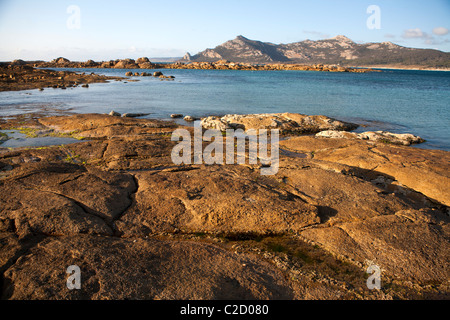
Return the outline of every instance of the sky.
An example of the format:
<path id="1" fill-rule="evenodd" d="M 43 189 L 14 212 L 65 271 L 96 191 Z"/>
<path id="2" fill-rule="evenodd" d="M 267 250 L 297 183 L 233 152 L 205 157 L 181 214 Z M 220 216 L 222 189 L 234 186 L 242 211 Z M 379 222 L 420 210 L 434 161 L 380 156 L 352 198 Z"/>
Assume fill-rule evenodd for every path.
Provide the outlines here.
<path id="1" fill-rule="evenodd" d="M 76 61 L 94 60 L 99 61 L 115 59 L 146 57 L 179 57 L 188 52 L 194 54 L 242 35 L 250 39 L 279 44 L 301 41 L 306 39 L 317 40 L 343 35 L 359 43 L 389 41 L 406 47 L 429 48 L 450 52 L 450 0 L 316 0 L 312 1 L 294 0 L 230 0 L 224 1 L 189 0 L 147 1 L 129 0 L 125 1 L 107 0 L 0 0 L 0 61 L 8 61 L 16 59 L 31 60 L 50 60 L 61 56 Z"/>

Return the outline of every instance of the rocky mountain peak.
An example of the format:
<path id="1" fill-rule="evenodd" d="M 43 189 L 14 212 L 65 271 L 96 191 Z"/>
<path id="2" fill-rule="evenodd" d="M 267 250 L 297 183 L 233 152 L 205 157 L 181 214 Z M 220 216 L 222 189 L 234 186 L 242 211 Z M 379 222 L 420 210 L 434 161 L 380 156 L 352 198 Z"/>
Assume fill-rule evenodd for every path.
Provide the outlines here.
<path id="1" fill-rule="evenodd" d="M 239 35 L 233 40 L 248 41 L 249 39 L 241 35 Z"/>
<path id="2" fill-rule="evenodd" d="M 182 60 L 187 61 L 191 61 L 192 56 L 191 55 L 188 51 L 183 57 Z"/>
<path id="3" fill-rule="evenodd" d="M 339 35 L 335 37 L 334 37 L 328 40 L 335 40 L 341 42 L 347 42 L 354 43 L 354 41 L 353 41 L 347 37 L 343 35 Z"/>
<path id="4" fill-rule="evenodd" d="M 324 64 L 357 65 L 385 65 L 389 64 L 404 65 L 422 65 L 432 67 L 450 67 L 450 53 L 429 49 L 418 49 L 402 47 L 389 42 L 377 43 L 357 43 L 345 36 L 341 35 L 328 39 L 314 41 L 310 40 L 285 44 L 276 44 L 249 39 L 239 34 L 235 39 L 227 41 L 213 49 L 208 49 L 192 56 L 189 61 L 185 58 L 181 61 L 204 62 L 214 62 L 218 60 L 226 60 L 238 63 L 264 64 L 278 62 L 287 63 L 310 64 L 320 63 Z"/>

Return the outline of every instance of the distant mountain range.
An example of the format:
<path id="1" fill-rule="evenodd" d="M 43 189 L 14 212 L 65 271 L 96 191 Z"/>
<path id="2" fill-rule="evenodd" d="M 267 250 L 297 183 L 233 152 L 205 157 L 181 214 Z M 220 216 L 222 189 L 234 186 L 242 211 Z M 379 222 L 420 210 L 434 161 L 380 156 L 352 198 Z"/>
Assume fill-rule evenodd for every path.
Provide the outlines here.
<path id="1" fill-rule="evenodd" d="M 340 35 L 333 38 L 315 41 L 309 40 L 286 44 L 276 44 L 252 40 L 239 36 L 212 49 L 207 49 L 195 55 L 186 54 L 180 61 L 185 62 L 213 62 L 219 60 L 226 60 L 237 63 L 267 64 L 271 63 L 326 64 L 338 64 L 344 66 L 400 66 L 439 68 L 450 68 L 450 53 L 431 49 L 419 49 L 400 46 L 390 42 L 359 44 L 344 36 Z"/>

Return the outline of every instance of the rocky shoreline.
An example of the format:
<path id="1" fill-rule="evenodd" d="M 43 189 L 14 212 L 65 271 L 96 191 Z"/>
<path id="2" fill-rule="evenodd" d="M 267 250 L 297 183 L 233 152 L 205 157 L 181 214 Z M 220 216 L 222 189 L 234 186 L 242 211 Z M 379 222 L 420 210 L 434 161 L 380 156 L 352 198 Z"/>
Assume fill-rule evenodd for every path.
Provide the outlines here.
<path id="1" fill-rule="evenodd" d="M 260 176 L 261 164 L 204 165 L 173 165 L 170 153 L 177 142 L 171 141 L 171 133 L 180 126 L 172 122 L 98 114 L 76 114 L 59 116 L 20 116 L 0 121 L 0 129 L 10 129 L 18 126 L 39 132 L 62 134 L 80 139 L 78 143 L 54 147 L 9 149 L 0 147 L 0 294 L 3 299 L 448 299 L 450 291 L 448 260 L 450 232 L 448 215 L 450 202 L 449 152 L 418 149 L 377 140 L 338 136 L 333 138 L 298 134 L 336 130 L 352 130 L 353 125 L 322 116 L 316 117 L 292 114 L 228 116 L 206 120 L 203 126 L 225 125 L 243 128 L 283 128 L 288 137 L 280 142 L 280 148 L 291 153 L 280 154 L 280 169 L 275 176 Z M 71 265 L 79 266 L 82 273 L 82 289 L 68 291 L 66 268 Z M 368 265 L 381 267 L 382 290 L 369 290 L 366 285 Z"/>
<path id="2" fill-rule="evenodd" d="M 14 63 L 0 63 L 0 91 L 11 91 L 37 89 L 42 90 L 46 88 L 56 88 L 63 89 L 80 86 L 88 88 L 90 83 L 103 83 L 114 80 L 117 81 L 127 79 L 123 77 L 112 77 L 94 74 L 94 73 L 89 74 L 66 71 L 58 71 L 38 69 L 24 63 L 16 62 Z"/>
<path id="3" fill-rule="evenodd" d="M 379 72 L 379 70 L 375 70 L 371 68 L 361 68 L 345 67 L 334 65 L 315 64 L 313 65 L 289 64 L 283 64 L 279 63 L 267 64 L 236 63 L 225 60 L 219 60 L 215 62 L 185 62 L 163 63 L 153 63 L 146 56 L 138 59 L 122 59 L 97 62 L 90 60 L 83 62 L 79 62 L 71 61 L 65 58 L 61 57 L 48 62 L 40 61 L 27 61 L 17 60 L 12 62 L 12 64 L 27 64 L 34 67 L 45 68 L 103 68 L 126 69 L 192 69 L 215 70 L 235 70 L 258 71 L 296 70 L 305 71 L 340 72 L 364 73 L 369 72 Z"/>

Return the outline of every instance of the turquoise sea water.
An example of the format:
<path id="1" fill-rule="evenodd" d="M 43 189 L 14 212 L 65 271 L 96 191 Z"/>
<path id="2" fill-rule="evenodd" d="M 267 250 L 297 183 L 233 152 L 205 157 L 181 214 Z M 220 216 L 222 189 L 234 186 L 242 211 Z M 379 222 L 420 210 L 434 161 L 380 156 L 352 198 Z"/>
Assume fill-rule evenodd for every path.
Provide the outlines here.
<path id="1" fill-rule="evenodd" d="M 146 117 L 168 119 L 172 112 L 195 116 L 218 115 L 232 113 L 244 114 L 261 113 L 295 112 L 311 115 L 320 114 L 365 125 L 356 131 L 385 130 L 398 133 L 412 133 L 426 139 L 426 143 L 416 147 L 450 150 L 450 72 L 390 70 L 381 72 L 360 74 L 352 73 L 336 73 L 297 71 L 252 71 L 210 70 L 160 70 L 167 75 L 175 75 L 175 81 L 164 81 L 151 77 L 135 77 L 139 82 L 123 82 L 115 81 L 105 84 L 92 84 L 89 88 L 47 89 L 43 91 L 33 90 L 14 92 L 0 92 L 0 116 L 40 111 L 69 110 L 82 113 L 92 112 L 105 113 L 114 110 L 122 113 L 128 112 L 151 113 Z M 107 69 L 60 69 L 117 76 L 123 76 L 127 70 Z M 153 70 L 129 70 L 143 72 L 153 72 Z"/>

